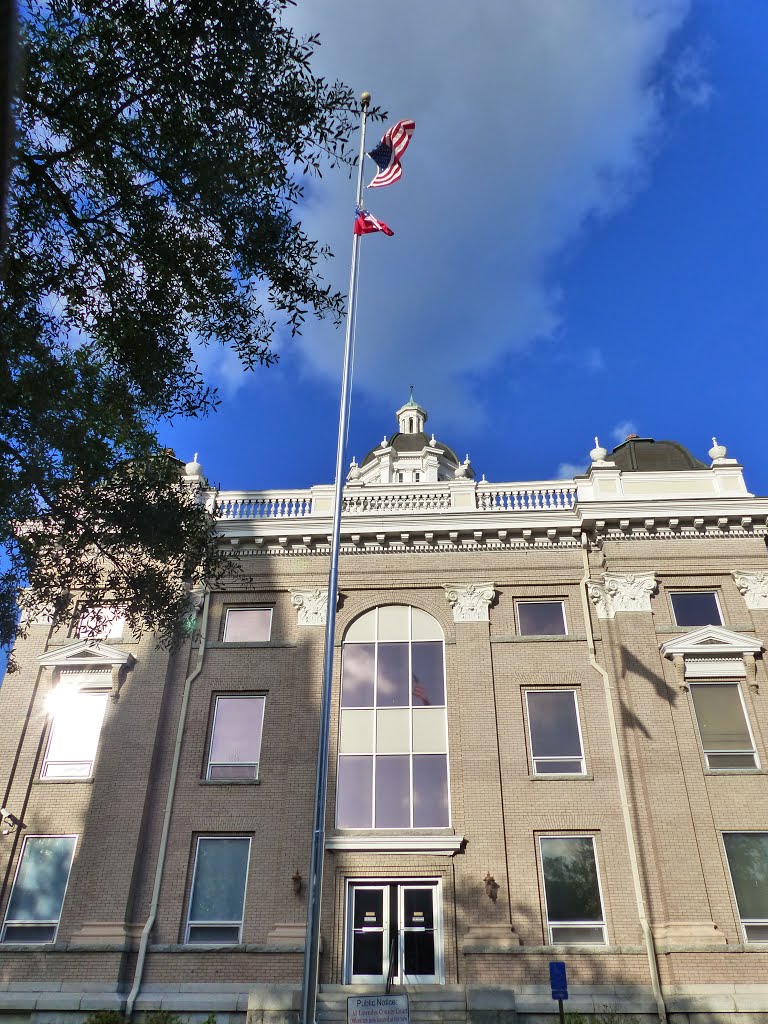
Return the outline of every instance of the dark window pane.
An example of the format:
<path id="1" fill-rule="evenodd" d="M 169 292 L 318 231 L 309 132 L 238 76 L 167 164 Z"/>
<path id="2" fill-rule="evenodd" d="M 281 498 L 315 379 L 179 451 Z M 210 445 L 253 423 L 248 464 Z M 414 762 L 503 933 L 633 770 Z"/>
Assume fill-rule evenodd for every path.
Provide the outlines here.
<path id="1" fill-rule="evenodd" d="M 409 758 L 406 754 L 376 757 L 376 802 L 375 825 L 378 828 L 410 827 L 410 799 Z"/>
<path id="2" fill-rule="evenodd" d="M 686 626 L 720 625 L 722 622 L 715 592 L 694 592 L 690 593 L 675 593 L 670 595 L 677 625 Z"/>
<path id="3" fill-rule="evenodd" d="M 414 827 L 447 827 L 449 823 L 449 813 L 447 759 L 446 755 L 413 755 Z"/>
<path id="4" fill-rule="evenodd" d="M 249 840 L 245 838 L 201 838 L 198 843 L 194 885 L 190 906 L 190 922 L 206 922 L 241 921 L 242 915 L 249 849 Z"/>
<path id="5" fill-rule="evenodd" d="M 368 889 L 357 886 L 354 891 L 354 918 L 353 925 L 356 930 L 366 927 L 383 928 L 383 908 L 384 894 L 381 889 Z"/>
<path id="6" fill-rule="evenodd" d="M 56 926 L 26 925 L 8 925 L 5 931 L 4 941 L 10 943 L 40 943 L 51 942 L 55 939 Z"/>
<path id="7" fill-rule="evenodd" d="M 581 774 L 583 770 L 582 762 L 579 760 L 535 760 L 534 764 L 536 774 Z"/>
<path id="8" fill-rule="evenodd" d="M 575 699 L 575 694 L 571 691 L 529 691 L 527 697 L 533 757 L 560 757 L 571 756 L 580 757 L 582 753 L 578 727 Z"/>
<path id="9" fill-rule="evenodd" d="M 191 943 L 210 944 L 229 944 L 238 943 L 240 939 L 240 930 L 239 926 L 223 926 L 208 925 L 204 926 L 190 926 L 188 940 Z"/>
<path id="10" fill-rule="evenodd" d="M 768 919 L 768 833 L 724 833 L 724 841 L 740 915 L 744 919 Z"/>
<path id="11" fill-rule="evenodd" d="M 336 823 L 338 828 L 368 828 L 372 827 L 373 757 L 366 755 L 345 755 L 338 758 L 338 769 Z"/>
<path id="12" fill-rule="evenodd" d="M 15 921 L 34 922 L 58 922 L 61 912 L 75 845 L 75 837 L 30 837 L 25 843 L 21 862 L 6 915 L 7 922 Z"/>
<path id="13" fill-rule="evenodd" d="M 708 767 L 714 770 L 721 769 L 753 769 L 757 767 L 755 754 L 715 754 L 709 753 L 707 756 Z"/>
<path id="14" fill-rule="evenodd" d="M 562 602 L 517 602 L 517 609 L 520 635 L 561 635 L 566 633 L 563 604 Z"/>
<path id="15" fill-rule="evenodd" d="M 215 716 L 209 761 L 227 764 L 253 764 L 259 761 L 264 705 L 264 698 L 248 696 L 241 697 L 219 697 L 216 702 Z"/>
<path id="16" fill-rule="evenodd" d="M 404 911 L 404 924 L 405 928 L 422 927 L 430 929 L 434 927 L 433 910 L 433 889 L 406 888 L 403 895 Z"/>
<path id="17" fill-rule="evenodd" d="M 430 931 L 421 932 L 415 931 L 406 931 L 404 935 L 404 969 L 406 975 L 420 975 L 431 976 L 435 974 L 435 948 L 434 933 Z"/>
<path id="18" fill-rule="evenodd" d="M 550 923 L 558 921 L 603 921 L 593 844 L 591 837 L 552 837 L 541 839 L 541 848 L 548 915 Z"/>
<path id="19" fill-rule="evenodd" d="M 747 941 L 754 942 L 768 942 L 768 925 L 750 925 L 745 926 L 745 930 Z"/>
<path id="20" fill-rule="evenodd" d="M 249 608 L 247 609 L 228 609 L 226 617 L 224 635 L 224 642 L 248 642 L 269 641 L 271 631 L 271 608 Z"/>
<path id="21" fill-rule="evenodd" d="M 369 975 L 380 977 L 384 974 L 383 963 L 383 932 L 354 933 L 353 942 L 352 971 L 354 975 Z"/>
<path id="22" fill-rule="evenodd" d="M 214 781 L 254 781 L 257 777 L 257 764 L 245 764 L 227 765 L 217 764 L 210 767 L 208 775 L 209 780 Z"/>
<path id="23" fill-rule="evenodd" d="M 558 926 L 551 929 L 553 943 L 572 944 L 595 944 L 604 942 L 604 934 L 602 928 L 589 927 L 581 928 L 570 926 Z"/>
<path id="24" fill-rule="evenodd" d="M 343 648 L 342 667 L 342 707 L 373 707 L 374 681 L 374 644 L 345 644 Z"/>
<path id="25" fill-rule="evenodd" d="M 691 684 L 691 692 L 704 751 L 752 750 L 752 745 L 737 684 L 708 684 Z"/>
<path id="26" fill-rule="evenodd" d="M 443 643 L 439 642 L 420 642 L 412 644 L 412 702 L 415 707 L 426 706 L 443 706 L 445 702 L 444 672 L 443 663 Z"/>
<path id="27" fill-rule="evenodd" d="M 377 706 L 409 706 L 408 658 L 409 645 L 405 643 L 379 643 L 378 648 Z"/>

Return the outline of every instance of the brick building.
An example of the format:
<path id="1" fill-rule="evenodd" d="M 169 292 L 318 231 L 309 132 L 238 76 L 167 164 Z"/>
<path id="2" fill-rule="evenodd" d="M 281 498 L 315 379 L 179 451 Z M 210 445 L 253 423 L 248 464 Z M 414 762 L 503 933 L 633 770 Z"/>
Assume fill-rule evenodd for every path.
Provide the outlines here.
<path id="1" fill-rule="evenodd" d="M 768 1021 L 768 680 L 762 655 L 768 643 L 768 500 L 748 493 L 740 465 L 715 443 L 706 465 L 673 442 L 630 438 L 610 454 L 596 445 L 588 471 L 572 480 L 498 484 L 475 480 L 471 465 L 425 431 L 426 412 L 412 400 L 397 412 L 399 429 L 349 470 L 342 525 L 322 933 L 320 1019 L 342 1019 L 347 993 L 406 986 L 413 1020 L 533 1021 L 554 1011 L 547 980 L 550 959 L 567 961 L 572 1010 L 609 1006 L 647 1018 L 667 1015 L 676 1021 Z M 222 542 L 237 549 L 244 572 L 227 588 L 201 597 L 195 635 L 174 655 L 126 635 L 117 612 L 98 641 L 36 623 L 16 651 L 20 669 L 0 689 L 0 773 L 6 826 L 0 840 L 0 1023 L 77 1021 L 94 1008 L 173 1009 L 193 1017 L 215 1011 L 220 1023 L 294 1020 L 302 972 L 333 488 L 321 485 L 305 491 L 220 493 L 215 513 Z M 202 480 L 201 466 L 189 463 L 186 479 Z"/>

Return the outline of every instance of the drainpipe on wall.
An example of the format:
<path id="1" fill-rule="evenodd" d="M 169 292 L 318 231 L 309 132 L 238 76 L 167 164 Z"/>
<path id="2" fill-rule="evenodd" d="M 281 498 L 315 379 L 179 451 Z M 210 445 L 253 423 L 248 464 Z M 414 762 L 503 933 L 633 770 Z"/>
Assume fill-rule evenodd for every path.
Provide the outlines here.
<path id="1" fill-rule="evenodd" d="M 156 919 L 166 855 L 182 744 L 186 721 L 191 686 L 202 670 L 206 647 L 210 592 L 206 590 L 203 604 L 197 662 L 194 669 L 188 676 L 185 682 L 168 789 L 149 915 L 141 934 L 133 985 L 126 1001 L 125 1015 L 130 1020 L 141 985 L 145 959 L 151 931 Z"/>
<path id="2" fill-rule="evenodd" d="M 607 709 L 613 756 L 616 770 L 621 808 L 637 910 L 645 944 L 652 988 L 661 1024 L 667 1024 L 667 1010 L 662 990 L 654 939 L 646 911 L 640 876 L 635 833 L 631 815 L 625 774 L 621 754 L 619 736 L 608 673 L 597 661 L 592 626 L 588 588 L 590 572 L 587 534 L 581 533 L 581 546 L 584 574 L 582 578 L 580 591 L 589 653 L 590 664 L 602 678 Z"/>

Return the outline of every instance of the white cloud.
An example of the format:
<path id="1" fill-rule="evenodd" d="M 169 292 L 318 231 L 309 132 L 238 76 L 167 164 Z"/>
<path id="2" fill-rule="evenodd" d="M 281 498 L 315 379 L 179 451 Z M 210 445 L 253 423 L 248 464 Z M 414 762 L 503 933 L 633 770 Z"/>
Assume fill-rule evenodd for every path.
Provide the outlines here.
<path id="1" fill-rule="evenodd" d="M 451 410 L 455 422 L 470 406 L 475 426 L 480 377 L 506 354 L 553 335 L 564 316 L 558 289 L 549 276 L 551 258 L 597 217 L 610 215 L 632 196 L 647 174 L 651 140 L 661 124 L 663 93 L 658 77 L 674 73 L 661 60 L 689 11 L 690 0 L 584 0 L 446 1 L 439 6 L 396 0 L 377 5 L 356 0 L 329 0 L 297 7 L 291 17 L 301 32 L 320 32 L 322 44 L 314 64 L 317 72 L 348 82 L 358 92 L 365 89 L 396 118 L 414 117 L 416 129 L 398 185 L 366 194 L 365 203 L 395 230 L 395 238 L 373 235 L 363 239 L 355 383 L 376 396 L 397 400 L 412 382 L 421 401 L 448 411 L 446 392 L 462 398 Z M 301 218 L 312 236 L 328 242 L 337 256 L 326 272 L 340 290 L 346 290 L 355 186 L 343 174 L 330 174 L 315 187 Z M 310 366 L 338 377 L 343 337 L 321 323 L 308 323 L 300 345 Z M 692 61 L 677 70 L 678 89 L 695 80 Z M 587 354 L 587 368 L 596 373 L 603 365 L 597 349 Z M 383 128 L 372 128 L 374 144 Z"/>
<path id="2" fill-rule="evenodd" d="M 588 458 L 581 463 L 570 463 L 568 462 L 560 463 L 557 469 L 556 476 L 557 479 L 569 479 L 575 476 L 584 474 L 588 462 Z"/>
<path id="3" fill-rule="evenodd" d="M 671 84 L 675 93 L 680 100 L 692 107 L 702 107 L 708 105 L 714 94 L 714 90 L 706 75 L 706 69 L 700 52 L 689 47 L 680 54 L 672 70 Z"/>
<path id="4" fill-rule="evenodd" d="M 610 435 L 615 445 L 621 444 L 631 434 L 637 433 L 637 429 L 634 422 L 628 420 L 620 422 L 611 428 Z"/>

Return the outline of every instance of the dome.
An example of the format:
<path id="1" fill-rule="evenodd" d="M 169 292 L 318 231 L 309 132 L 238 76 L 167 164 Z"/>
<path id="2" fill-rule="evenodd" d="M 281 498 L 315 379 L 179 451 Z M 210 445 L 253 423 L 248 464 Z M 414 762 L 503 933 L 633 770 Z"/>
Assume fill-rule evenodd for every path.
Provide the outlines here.
<path id="1" fill-rule="evenodd" d="M 453 450 L 438 441 L 433 442 L 424 431 L 415 433 L 396 432 L 388 441 L 388 446 L 392 448 L 396 454 L 415 453 L 421 452 L 426 446 L 439 450 L 447 461 L 456 466 L 459 466 L 459 459 Z M 373 461 L 381 451 L 382 444 L 368 452 L 360 466 L 365 466 Z"/>
<path id="2" fill-rule="evenodd" d="M 624 472 L 638 471 L 643 472 L 692 470 L 706 470 L 708 466 L 694 457 L 683 445 L 671 440 L 658 440 L 630 436 L 622 444 L 618 445 L 608 457 L 609 461 L 615 463 L 618 468 Z"/>

